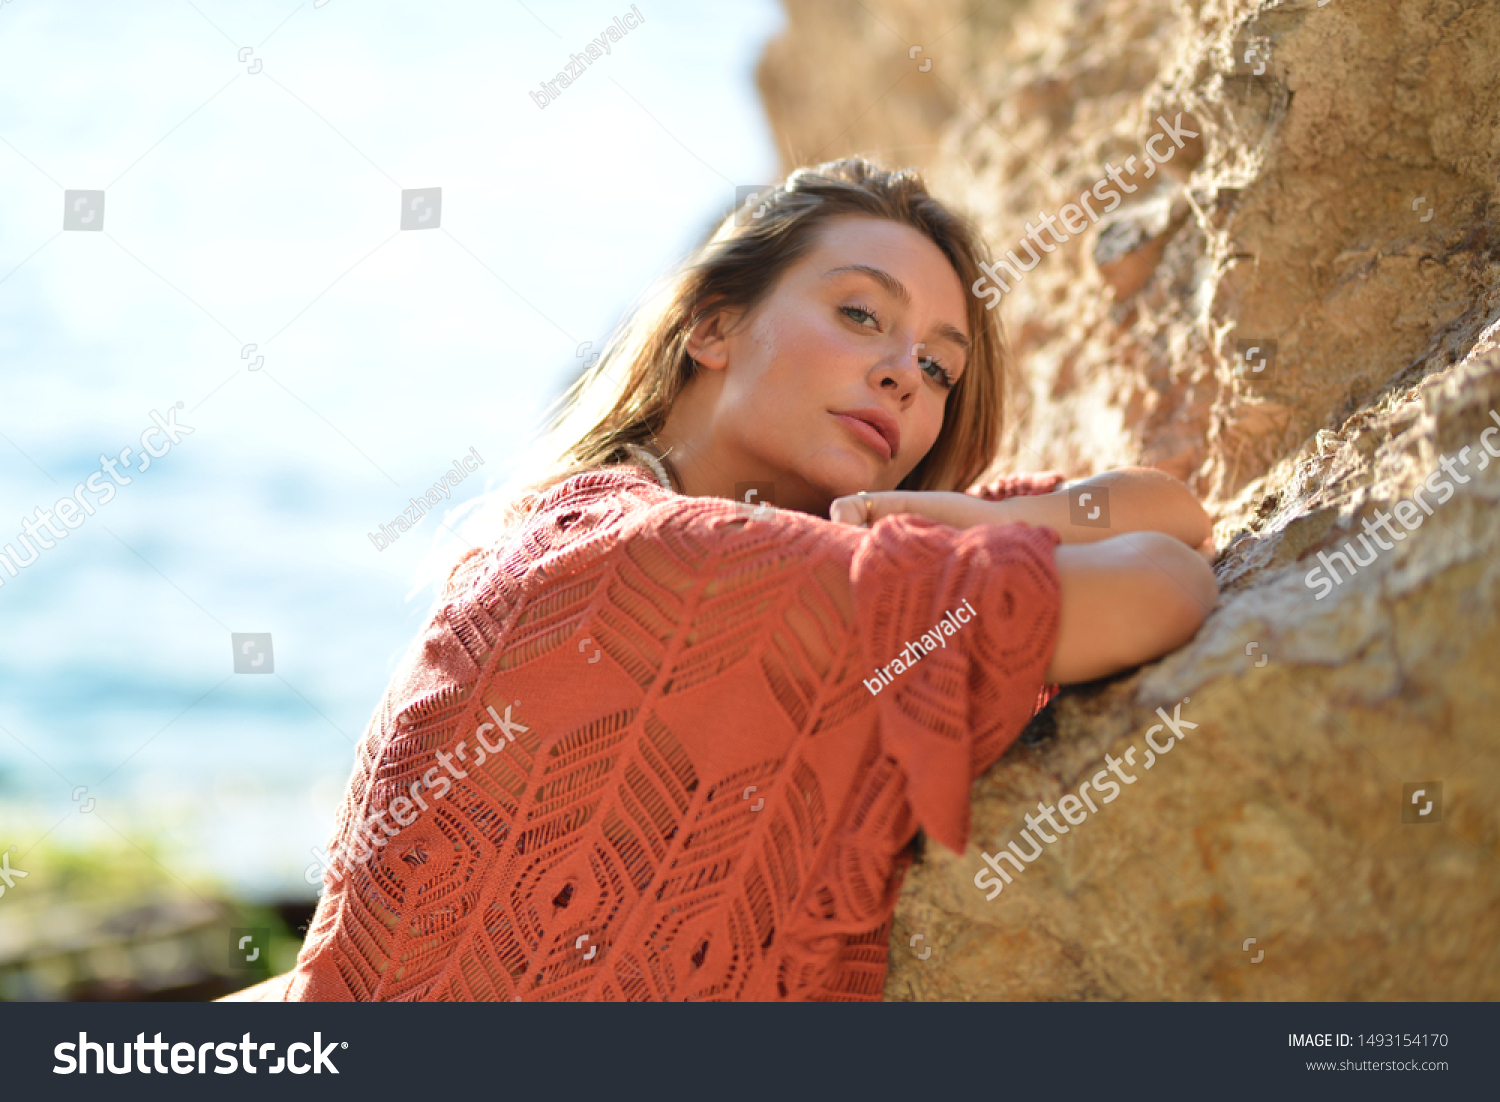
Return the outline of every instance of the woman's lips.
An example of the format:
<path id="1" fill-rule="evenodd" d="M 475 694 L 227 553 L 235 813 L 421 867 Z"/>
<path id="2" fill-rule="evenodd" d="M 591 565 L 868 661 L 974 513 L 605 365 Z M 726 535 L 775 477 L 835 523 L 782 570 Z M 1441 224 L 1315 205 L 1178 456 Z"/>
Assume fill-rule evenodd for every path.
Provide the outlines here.
<path id="1" fill-rule="evenodd" d="M 886 459 L 893 458 L 889 443 L 884 436 L 866 421 L 844 414 L 835 413 L 834 415 L 864 442 Z"/>

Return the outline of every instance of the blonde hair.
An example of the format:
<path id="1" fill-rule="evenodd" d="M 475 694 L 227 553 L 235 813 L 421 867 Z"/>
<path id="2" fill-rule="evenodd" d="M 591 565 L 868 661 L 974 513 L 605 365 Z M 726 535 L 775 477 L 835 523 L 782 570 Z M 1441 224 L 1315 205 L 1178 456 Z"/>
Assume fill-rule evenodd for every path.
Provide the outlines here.
<path id="1" fill-rule="evenodd" d="M 616 331 L 598 358 L 557 400 L 549 429 L 533 450 L 530 470 L 477 504 L 464 528 L 466 540 L 481 546 L 523 520 L 544 490 L 574 475 L 624 461 L 624 444 L 649 445 L 696 370 L 685 345 L 698 322 L 719 309 L 753 311 L 774 289 L 783 273 L 816 247 L 819 232 L 831 219 L 845 215 L 873 215 L 923 232 L 945 255 L 965 288 L 972 289 L 990 255 L 972 222 L 931 196 L 916 169 L 890 170 L 859 156 L 796 169 L 769 194 L 763 194 L 755 217 L 728 215 L 655 295 Z M 899 485 L 909 490 L 960 490 L 968 487 L 993 463 L 998 451 L 1011 372 L 1010 356 L 998 318 L 976 294 L 965 295 L 971 344 L 965 369 L 950 394 L 940 432 L 932 448 Z"/>

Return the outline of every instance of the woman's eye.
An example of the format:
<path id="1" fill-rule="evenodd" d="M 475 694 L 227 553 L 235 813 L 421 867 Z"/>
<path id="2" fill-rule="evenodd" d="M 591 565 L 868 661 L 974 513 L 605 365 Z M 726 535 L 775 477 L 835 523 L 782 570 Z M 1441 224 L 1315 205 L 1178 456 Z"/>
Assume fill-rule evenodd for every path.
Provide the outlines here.
<path id="1" fill-rule="evenodd" d="M 924 357 L 925 366 L 921 369 L 926 372 L 946 390 L 950 389 L 954 386 L 955 382 L 940 362 L 931 357 Z M 845 306 L 840 308 L 841 312 L 852 318 L 854 313 L 861 314 L 873 320 L 878 324 L 879 320 L 878 315 L 874 311 L 858 306 Z M 858 323 L 862 325 L 858 318 L 853 318 Z"/>
<path id="2" fill-rule="evenodd" d="M 926 357 L 926 370 L 945 390 L 950 389 L 955 385 L 952 378 L 939 362 L 931 357 Z"/>

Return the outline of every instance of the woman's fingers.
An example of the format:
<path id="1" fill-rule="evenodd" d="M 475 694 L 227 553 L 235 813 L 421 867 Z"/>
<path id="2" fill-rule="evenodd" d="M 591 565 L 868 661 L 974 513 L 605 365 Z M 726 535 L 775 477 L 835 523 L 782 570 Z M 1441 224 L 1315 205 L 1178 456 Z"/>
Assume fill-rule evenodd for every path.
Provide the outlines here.
<path id="1" fill-rule="evenodd" d="M 830 505 L 830 518 L 836 522 L 857 526 L 872 525 L 882 517 L 900 513 L 920 511 L 910 507 L 913 494 L 903 491 L 882 491 L 850 495 L 838 498 Z"/>
<path id="2" fill-rule="evenodd" d="M 864 523 L 866 506 L 861 498 L 855 495 L 836 498 L 831 504 L 829 515 L 831 520 L 836 523 L 860 526 Z"/>

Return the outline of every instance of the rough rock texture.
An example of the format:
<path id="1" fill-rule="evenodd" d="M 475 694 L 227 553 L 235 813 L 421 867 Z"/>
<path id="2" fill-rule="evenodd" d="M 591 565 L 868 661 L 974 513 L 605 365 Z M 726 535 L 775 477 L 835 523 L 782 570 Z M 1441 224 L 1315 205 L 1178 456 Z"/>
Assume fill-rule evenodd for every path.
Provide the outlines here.
<path id="1" fill-rule="evenodd" d="M 998 258 L 1012 248 L 1024 270 L 1026 224 L 1067 217 L 1033 269 L 1013 278 L 1000 306 L 1021 376 L 1005 469 L 1056 467 L 1077 475 L 1129 464 L 1153 465 L 1185 479 L 1215 516 L 1222 600 L 1192 644 L 1139 672 L 1065 692 L 975 788 L 974 840 L 960 857 L 931 844 L 902 891 L 887 999 L 1500 999 L 1500 537 L 1500 467 L 1480 441 L 1500 420 L 1500 19 L 1494 0 L 1197 0 L 992 0 L 969 18 L 956 2 L 788 0 L 789 34 L 768 49 L 758 76 L 788 167 L 858 151 L 922 168 L 933 190 L 974 214 Z M 1130 752 L 1136 781 L 1043 850 L 990 901 L 974 877 L 1011 840 L 1030 856 L 1026 819 Z M 1144 145 L 1180 112 L 1191 137 L 1146 176 Z M 1148 729 L 1178 708 L 1193 727 L 1145 766 Z M 1307 578 L 1348 541 L 1360 562 L 1333 588 Z M 1407 501 L 1380 545 L 1356 536 Z M 1135 191 L 1107 213 L 1108 166 Z M 1094 221 L 1062 210 L 1097 183 Z"/>

